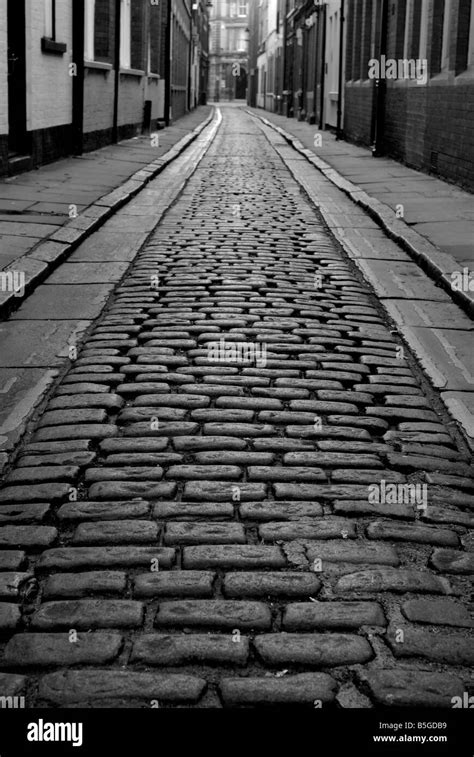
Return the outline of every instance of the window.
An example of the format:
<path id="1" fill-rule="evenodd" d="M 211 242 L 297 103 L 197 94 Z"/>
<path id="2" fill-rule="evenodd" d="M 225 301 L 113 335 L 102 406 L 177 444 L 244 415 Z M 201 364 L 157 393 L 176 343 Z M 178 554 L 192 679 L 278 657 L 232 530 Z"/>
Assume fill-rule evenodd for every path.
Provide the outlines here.
<path id="1" fill-rule="evenodd" d="M 347 12 L 346 33 L 346 55 L 345 78 L 346 81 L 352 81 L 353 50 L 354 46 L 354 10 L 353 5 L 349 5 Z"/>
<path id="2" fill-rule="evenodd" d="M 422 5 L 420 25 L 420 36 L 419 53 L 418 57 L 423 60 L 427 58 L 427 46 L 428 42 L 427 37 L 428 20 L 429 10 L 429 4 L 430 0 L 422 0 Z M 412 57 L 416 57 L 415 55 Z"/>
<path id="3" fill-rule="evenodd" d="M 247 6 L 247 2 L 245 1 L 239 0 L 238 5 L 238 16 L 242 17 L 247 16 L 248 11 Z"/>
<path id="4" fill-rule="evenodd" d="M 85 0 L 85 13 L 84 22 L 85 26 L 84 41 L 84 57 L 86 61 L 112 62 L 111 43 L 111 25 L 110 0 Z"/>
<path id="5" fill-rule="evenodd" d="M 121 0 L 121 24 L 120 57 L 120 68 L 127 69 L 144 70 L 146 58 L 148 53 L 145 54 L 145 8 L 142 0 Z"/>
<path id="6" fill-rule="evenodd" d="M 441 72 L 442 63 L 443 43 L 445 23 L 445 0 L 433 0 L 433 20 L 431 34 L 431 52 L 430 59 L 431 77 Z"/>
<path id="7" fill-rule="evenodd" d="M 416 59 L 419 57 L 420 49 L 421 24 L 422 8 L 422 0 L 410 0 L 410 4 L 407 10 L 405 38 L 405 47 L 404 58 L 409 59 Z"/>
<path id="8" fill-rule="evenodd" d="M 164 62 L 165 42 L 166 26 L 165 21 L 161 17 L 163 12 L 166 12 L 161 5 L 152 5 L 150 9 L 150 19 L 149 28 L 150 32 L 149 45 L 149 61 L 148 72 L 163 75 L 164 73 Z"/>
<path id="9" fill-rule="evenodd" d="M 361 77 L 361 53 L 360 42 L 362 38 L 362 15 L 363 5 L 362 0 L 354 0 L 354 15 L 355 19 L 354 28 L 354 50 L 353 73 L 353 79 L 358 81 Z"/>
<path id="10" fill-rule="evenodd" d="M 112 63 L 112 59 L 111 40 L 113 32 L 112 27 L 111 0 L 95 0 L 94 24 L 95 28 L 94 35 L 94 50 L 95 60 Z"/>
<path id="11" fill-rule="evenodd" d="M 67 51 L 67 44 L 56 41 L 56 0 L 44 0 L 44 35 L 41 39 L 41 48 L 43 53 L 48 53 L 62 55 Z"/>
<path id="12" fill-rule="evenodd" d="M 472 8 L 471 0 L 459 0 L 456 47 L 456 51 L 455 74 L 458 75 L 467 70 L 474 62 L 473 57 L 474 15 Z"/>
<path id="13" fill-rule="evenodd" d="M 121 26 L 120 49 L 120 67 L 123 69 L 131 69 L 131 0 L 121 0 Z"/>
<path id="14" fill-rule="evenodd" d="M 145 70 L 145 61 L 148 54 L 145 50 L 146 31 L 145 26 L 145 5 L 142 0 L 131 0 L 130 24 L 131 54 L 131 68 L 138 70 Z"/>
<path id="15" fill-rule="evenodd" d="M 229 52 L 245 52 L 247 48 L 247 40 L 245 30 L 240 28 L 232 28 L 228 30 L 228 46 L 227 48 Z"/>
<path id="16" fill-rule="evenodd" d="M 362 36 L 362 47 L 361 52 L 362 56 L 361 75 L 362 79 L 368 79 L 369 61 L 371 57 L 372 18 L 372 0 L 366 0 L 364 7 L 363 33 Z"/>
<path id="17" fill-rule="evenodd" d="M 94 29 L 95 7 L 95 0 L 85 0 L 85 26 L 84 49 L 84 57 L 86 61 L 94 61 Z"/>
<path id="18" fill-rule="evenodd" d="M 451 21 L 451 0 L 445 0 L 443 32 L 443 37 L 441 59 L 441 71 L 447 71 L 450 67 L 450 43 Z"/>
<path id="19" fill-rule="evenodd" d="M 56 38 L 56 0 L 45 0 L 44 3 L 45 15 L 44 36 L 45 38 L 55 40 Z"/>
<path id="20" fill-rule="evenodd" d="M 474 9 L 471 8 L 470 17 L 470 29 L 469 38 L 468 53 L 467 60 L 469 69 L 474 69 Z"/>
<path id="21" fill-rule="evenodd" d="M 399 0 L 394 12 L 392 9 L 392 15 L 395 15 L 394 30 L 394 38 L 389 39 L 389 53 L 388 57 L 393 58 L 397 60 L 403 58 L 404 54 L 405 31 L 406 27 L 406 22 L 407 0 Z"/>

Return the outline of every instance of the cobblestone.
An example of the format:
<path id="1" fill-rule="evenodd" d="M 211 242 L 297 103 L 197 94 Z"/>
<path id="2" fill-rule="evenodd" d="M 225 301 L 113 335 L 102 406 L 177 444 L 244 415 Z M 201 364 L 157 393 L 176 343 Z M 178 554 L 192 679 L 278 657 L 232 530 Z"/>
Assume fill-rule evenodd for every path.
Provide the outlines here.
<path id="1" fill-rule="evenodd" d="M 456 634 L 435 633 L 428 631 L 402 627 L 389 629 L 388 639 L 393 653 L 396 657 L 419 657 L 442 663 L 446 663 L 456 666 L 472 666 L 474 662 L 474 649 L 470 638 Z M 398 635 L 401 630 L 403 635 Z"/>
<path id="2" fill-rule="evenodd" d="M 403 569 L 381 568 L 377 570 L 364 570 L 343 577 L 338 581 L 336 589 L 341 592 L 354 591 L 365 593 L 381 592 L 382 591 L 403 592 L 449 593 L 449 583 L 435 575 L 425 572 Z"/>
<path id="3" fill-rule="evenodd" d="M 112 662 L 119 654 L 123 641 L 121 635 L 108 633 L 78 634 L 72 642 L 69 634 L 45 633 L 33 633 L 14 636 L 7 645 L 5 651 L 5 665 L 19 667 L 42 667 L 85 664 L 106 664 Z"/>
<path id="4" fill-rule="evenodd" d="M 393 707 L 445 708 L 452 707 L 451 699 L 455 696 L 462 696 L 464 687 L 460 679 L 452 675 L 441 673 L 432 673 L 421 670 L 414 669 L 410 670 L 386 670 L 376 671 L 367 675 L 366 681 L 377 704 Z"/>
<path id="5" fill-rule="evenodd" d="M 336 628 L 357 629 L 364 625 L 375 626 L 385 626 L 386 622 L 382 608 L 376 603 L 352 602 L 310 602 L 290 605 L 285 609 L 283 620 L 283 629 L 288 630 L 308 631 L 319 628 L 326 628 L 331 629 Z"/>
<path id="6" fill-rule="evenodd" d="M 34 615 L 32 619 L 32 627 L 36 629 L 51 630 L 67 627 L 76 629 L 87 630 L 94 628 L 118 627 L 131 628 L 140 626 L 142 622 L 144 609 L 141 603 L 128 600 L 108 600 L 83 599 L 79 600 L 45 602 Z"/>
<path id="7" fill-rule="evenodd" d="M 81 705 L 86 706 L 98 701 L 104 703 L 115 703 L 135 701 L 146 702 L 150 704 L 152 700 L 168 702 L 197 702 L 206 688 L 206 681 L 198 677 L 181 674 L 158 674 L 154 673 L 110 670 L 86 670 L 76 671 L 67 670 L 46 675 L 40 680 L 39 699 L 53 705 Z"/>
<path id="8" fill-rule="evenodd" d="M 174 665 L 205 664 L 246 665 L 249 653 L 249 643 L 247 638 L 240 638 L 238 642 L 234 642 L 232 637 L 214 634 L 203 635 L 198 634 L 178 636 L 172 635 L 152 634 L 154 635 L 143 635 L 134 645 L 130 661 L 151 665 L 174 666 Z"/>
<path id="9" fill-rule="evenodd" d="M 354 635 L 332 634 L 325 635 L 319 634 L 302 634 L 280 633 L 258 636 L 255 642 L 256 650 L 266 664 L 274 666 L 287 665 L 295 665 L 313 668 L 366 663 L 374 656 L 370 645 L 365 639 Z"/>
<path id="10" fill-rule="evenodd" d="M 225 704 L 229 706 L 262 705 L 275 704 L 273 705 L 304 704 L 314 707 L 314 702 L 329 703 L 334 701 L 337 685 L 332 677 L 323 673 L 304 673 L 283 678 L 275 679 L 259 677 L 237 678 L 224 678 L 219 686 Z"/>
<path id="11" fill-rule="evenodd" d="M 184 600 L 182 601 L 168 601 L 160 604 L 154 624 L 159 627 L 205 627 L 227 629 L 270 629 L 271 621 L 270 609 L 264 604 L 257 602 L 225 600 Z"/>
<path id="12" fill-rule="evenodd" d="M 223 109 L 223 121 L 215 140 L 172 205 L 149 236 L 84 339 L 78 355 L 37 410 L 6 467 L 0 490 L 0 663 L 0 693 L 27 690 L 30 707 L 151 707 L 153 702 L 174 707 L 353 706 L 450 707 L 452 696 L 463 696 L 472 655 L 472 617 L 466 598 L 473 567 L 472 544 L 474 473 L 470 457 L 444 414 L 437 390 L 425 382 L 410 356 L 396 358 L 400 341 L 373 294 L 260 129 L 241 108 Z M 406 495 L 414 487 L 426 485 L 427 509 L 416 507 Z M 162 195 L 164 174 L 150 188 Z M 150 277 L 159 275 L 159 288 L 150 287 Z M 354 225 L 341 211 L 341 225 Z"/>

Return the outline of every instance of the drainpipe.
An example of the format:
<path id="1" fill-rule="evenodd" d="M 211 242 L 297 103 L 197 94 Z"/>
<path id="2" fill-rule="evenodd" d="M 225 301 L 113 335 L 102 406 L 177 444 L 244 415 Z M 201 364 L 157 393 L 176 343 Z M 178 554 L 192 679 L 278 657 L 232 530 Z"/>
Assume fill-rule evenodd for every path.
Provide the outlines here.
<path id="1" fill-rule="evenodd" d="M 344 55 L 344 24 L 345 4 L 344 0 L 341 0 L 340 9 L 340 29 L 339 52 L 338 90 L 337 115 L 336 140 L 343 139 L 342 116 L 343 88 L 344 84 L 343 79 Z"/>
<path id="2" fill-rule="evenodd" d="M 373 124 L 374 141 L 372 149 L 372 153 L 373 157 L 379 157 L 383 155 L 385 109 L 386 79 L 382 77 L 375 80 L 375 120 Z M 379 60 L 381 65 L 382 56 L 386 57 L 387 52 L 388 20 L 388 0 L 382 0 L 379 52 Z"/>
<path id="3" fill-rule="evenodd" d="M 73 78 L 72 85 L 73 100 L 72 111 L 72 132 L 73 150 L 74 154 L 79 155 L 83 154 L 83 127 L 84 105 L 84 36 L 85 8 L 83 0 L 73 3 L 73 31 L 72 60 L 76 67 L 76 74 Z"/>
<path id="4" fill-rule="evenodd" d="M 118 143 L 118 107 L 119 99 L 120 77 L 120 59 L 121 37 L 121 0 L 115 0 L 115 28 L 114 61 L 114 69 L 115 73 L 114 90 L 113 124 L 112 131 L 112 143 Z"/>

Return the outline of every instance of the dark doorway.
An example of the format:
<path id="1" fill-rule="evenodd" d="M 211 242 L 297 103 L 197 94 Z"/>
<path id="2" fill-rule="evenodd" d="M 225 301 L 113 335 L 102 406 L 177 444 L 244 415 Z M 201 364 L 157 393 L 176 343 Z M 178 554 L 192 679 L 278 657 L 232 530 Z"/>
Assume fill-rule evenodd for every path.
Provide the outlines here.
<path id="1" fill-rule="evenodd" d="M 236 77 L 236 81 L 235 98 L 238 99 L 246 99 L 247 85 L 247 73 L 244 68 L 240 65 L 240 73 L 238 77 Z"/>
<path id="2" fill-rule="evenodd" d="M 8 24 L 7 38 L 8 50 L 8 91 L 9 127 L 8 150 L 11 157 L 24 154 L 28 151 L 26 124 L 26 74 L 25 51 L 25 0 L 8 0 L 7 10 Z"/>

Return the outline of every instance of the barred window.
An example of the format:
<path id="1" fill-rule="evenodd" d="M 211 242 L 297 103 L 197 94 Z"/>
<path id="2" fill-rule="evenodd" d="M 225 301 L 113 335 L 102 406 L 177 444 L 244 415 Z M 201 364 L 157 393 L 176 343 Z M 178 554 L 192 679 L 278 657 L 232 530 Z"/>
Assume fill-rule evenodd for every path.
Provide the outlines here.
<path id="1" fill-rule="evenodd" d="M 443 43 L 445 14 L 445 0 L 433 0 L 433 22 L 431 34 L 431 43 L 430 66 L 431 74 L 432 76 L 440 73 L 442 64 Z"/>
<path id="2" fill-rule="evenodd" d="M 131 31 L 130 35 L 131 43 L 131 68 L 141 70 L 145 69 L 145 7 L 142 0 L 131 0 L 131 12 L 130 16 L 131 26 Z"/>
<path id="3" fill-rule="evenodd" d="M 110 0 L 95 0 L 95 10 L 94 19 L 95 23 L 94 44 L 94 50 L 95 60 L 107 62 L 111 62 L 111 13 Z"/>

